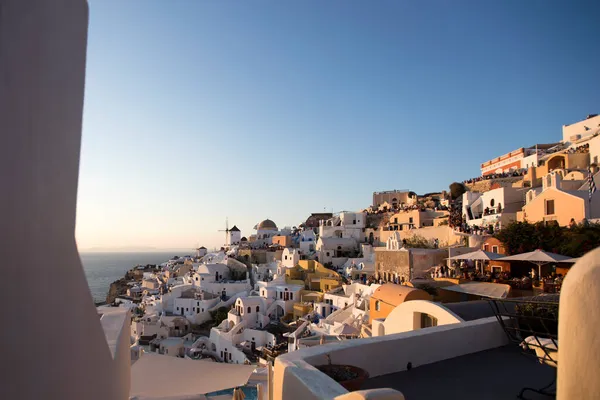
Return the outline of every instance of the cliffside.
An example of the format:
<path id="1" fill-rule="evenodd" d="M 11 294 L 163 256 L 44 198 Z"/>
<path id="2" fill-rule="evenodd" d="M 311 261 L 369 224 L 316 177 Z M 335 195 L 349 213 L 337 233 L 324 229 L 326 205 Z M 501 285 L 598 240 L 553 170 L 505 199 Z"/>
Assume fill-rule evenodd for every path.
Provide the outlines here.
<path id="1" fill-rule="evenodd" d="M 106 299 L 106 303 L 109 304 L 113 303 L 118 296 L 122 296 L 126 295 L 128 287 L 127 283 L 128 279 L 122 278 L 112 283 L 111 283 Z"/>
<path id="2" fill-rule="evenodd" d="M 511 177 L 509 178 L 502 178 L 494 179 L 479 181 L 472 183 L 465 183 L 464 185 L 472 192 L 477 192 L 482 193 L 491 190 L 492 186 L 499 187 L 523 187 L 523 177 Z"/>

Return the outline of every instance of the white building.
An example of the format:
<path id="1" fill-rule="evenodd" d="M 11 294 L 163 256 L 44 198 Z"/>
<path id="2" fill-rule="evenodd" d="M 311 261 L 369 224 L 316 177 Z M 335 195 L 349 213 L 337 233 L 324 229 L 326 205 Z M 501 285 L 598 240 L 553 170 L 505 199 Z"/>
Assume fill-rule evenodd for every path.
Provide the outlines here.
<path id="1" fill-rule="evenodd" d="M 301 251 L 305 254 L 311 253 L 315 251 L 315 247 L 316 237 L 315 233 L 312 229 L 308 229 L 301 232 L 300 234 L 299 247 Z"/>
<path id="2" fill-rule="evenodd" d="M 173 314 L 184 316 L 191 322 L 195 324 L 200 324 L 211 319 L 209 309 L 219 303 L 220 297 L 211 293 L 206 292 L 197 288 L 192 287 L 181 294 L 181 296 L 174 299 Z"/>
<path id="3" fill-rule="evenodd" d="M 563 133 L 563 143 L 569 144 L 575 142 L 588 136 L 590 136 L 600 132 L 600 115 L 597 114 L 587 115 L 587 118 L 581 121 L 571 124 L 567 125 L 563 125 L 562 129 Z"/>
<path id="4" fill-rule="evenodd" d="M 257 224 L 254 228 L 256 230 L 256 234 L 252 235 L 250 238 L 251 244 L 250 242 L 251 247 L 256 248 L 267 246 L 272 244 L 272 237 L 281 234 L 276 225 L 271 219 L 266 219 Z"/>
<path id="5" fill-rule="evenodd" d="M 267 332 L 255 329 L 264 329 L 271 320 L 277 320 L 287 314 L 293 313 L 293 304 L 300 300 L 300 291 L 303 286 L 286 284 L 282 276 L 270 282 L 257 282 L 257 288 L 260 296 L 242 296 L 236 299 L 227 317 L 219 327 L 212 328 L 210 338 L 199 340 L 198 347 L 202 343 L 210 353 L 225 362 L 236 363 L 244 363 L 248 361 L 248 352 L 259 346 L 275 346 L 275 337 Z"/>
<path id="6" fill-rule="evenodd" d="M 197 343 L 205 344 L 206 350 L 202 352 L 214 356 L 221 361 L 227 363 L 241 364 L 250 363 L 247 354 L 260 347 L 267 346 L 271 347 L 276 345 L 276 339 L 274 335 L 266 331 L 250 329 L 243 329 L 243 324 L 232 327 L 227 319 L 218 327 L 212 328 L 208 340 L 201 338 Z"/>
<path id="7" fill-rule="evenodd" d="M 164 339 L 168 337 L 181 337 L 191 333 L 191 324 L 186 318 L 179 316 L 168 316 L 146 315 L 143 317 L 132 320 L 130 325 L 131 335 L 134 340 L 138 340 L 141 336 L 151 336 L 156 335 L 157 339 Z"/>
<path id="8" fill-rule="evenodd" d="M 174 357 L 184 357 L 184 339 L 179 337 L 170 337 L 160 341 L 159 350 L 159 354 L 162 354 Z"/>
<path id="9" fill-rule="evenodd" d="M 233 281 L 229 279 L 231 274 L 230 267 L 222 263 L 214 264 L 201 264 L 196 272 L 192 274 L 192 284 L 202 289 L 206 292 L 220 296 L 223 298 L 233 296 L 241 292 L 252 290 L 248 273 L 246 271 L 246 279 Z"/>
<path id="10" fill-rule="evenodd" d="M 358 253 L 358 243 L 356 239 L 352 238 L 326 237 L 318 237 L 316 248 L 319 262 L 323 264 L 330 263 L 337 267 L 342 265 L 352 256 L 356 256 Z"/>
<path id="11" fill-rule="evenodd" d="M 340 214 L 326 221 L 321 220 L 319 228 L 319 237 L 322 238 L 334 237 L 339 238 L 353 238 L 358 242 L 364 241 L 364 234 L 363 230 L 366 225 L 366 213 L 362 212 L 357 213 L 349 212 L 341 212 Z"/>
<path id="12" fill-rule="evenodd" d="M 213 264 L 203 264 L 199 265 L 197 270 L 192 276 L 193 284 L 201 287 L 204 282 L 209 283 L 214 282 L 218 282 L 224 279 L 228 279 L 230 276 L 230 272 L 229 268 L 226 264 L 218 263 Z"/>
<path id="13" fill-rule="evenodd" d="M 283 266 L 286 268 L 292 268 L 297 265 L 300 260 L 300 251 L 297 249 L 289 248 L 285 248 L 282 253 L 282 257 L 281 261 Z"/>
<path id="14" fill-rule="evenodd" d="M 516 213 L 522 209 L 525 201 L 525 193 L 522 188 L 502 187 L 501 188 L 493 189 L 483 193 L 467 192 L 464 193 L 462 199 L 463 208 L 462 212 L 466 223 L 470 226 L 487 227 L 492 224 L 496 229 L 500 229 L 507 224 L 516 220 Z"/>

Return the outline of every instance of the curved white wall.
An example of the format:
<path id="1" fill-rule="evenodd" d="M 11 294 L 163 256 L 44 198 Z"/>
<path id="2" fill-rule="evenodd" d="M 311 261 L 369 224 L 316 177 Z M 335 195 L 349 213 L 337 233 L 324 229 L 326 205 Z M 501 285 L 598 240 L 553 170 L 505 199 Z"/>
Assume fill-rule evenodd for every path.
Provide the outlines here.
<path id="1" fill-rule="evenodd" d="M 410 331 L 420 329 L 420 313 L 427 314 L 437 319 L 438 326 L 464 322 L 464 320 L 444 306 L 440 304 L 425 300 L 414 300 L 404 302 L 393 309 L 383 323 L 385 335 Z"/>

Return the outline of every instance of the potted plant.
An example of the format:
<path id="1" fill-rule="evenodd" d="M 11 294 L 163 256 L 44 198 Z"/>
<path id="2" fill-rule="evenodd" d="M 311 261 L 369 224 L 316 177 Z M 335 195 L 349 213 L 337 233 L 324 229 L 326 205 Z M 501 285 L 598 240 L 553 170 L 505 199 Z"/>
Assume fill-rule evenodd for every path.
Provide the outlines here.
<path id="1" fill-rule="evenodd" d="M 318 370 L 324 373 L 337 382 L 342 386 L 349 391 L 354 391 L 359 390 L 364 382 L 369 376 L 367 371 L 359 367 L 348 365 L 332 364 L 330 355 L 326 354 L 328 364 L 316 366 Z"/>

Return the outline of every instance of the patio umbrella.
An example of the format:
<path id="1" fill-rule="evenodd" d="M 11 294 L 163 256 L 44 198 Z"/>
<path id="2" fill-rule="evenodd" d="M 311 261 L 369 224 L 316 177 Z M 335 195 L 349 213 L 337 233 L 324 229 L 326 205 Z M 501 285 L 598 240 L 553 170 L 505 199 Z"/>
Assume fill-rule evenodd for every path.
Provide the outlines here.
<path id="1" fill-rule="evenodd" d="M 557 262 L 572 262 L 570 257 L 537 249 L 531 252 L 530 252 L 503 257 L 499 260 L 504 261 L 527 261 L 532 263 L 538 266 L 538 275 L 541 279 L 541 266 L 548 263 Z"/>
<path id="2" fill-rule="evenodd" d="M 476 251 L 460 255 L 450 257 L 449 260 L 473 260 L 488 261 L 497 259 L 502 258 L 502 255 L 496 253 L 488 252 L 481 250 Z"/>
<path id="3" fill-rule="evenodd" d="M 495 260 L 501 258 L 502 256 L 496 253 L 483 251 L 484 250 L 477 250 L 477 251 L 455 256 L 448 258 L 451 260 L 469 260 L 486 261 Z M 483 273 L 483 266 L 482 271 Z"/>
<path id="4" fill-rule="evenodd" d="M 245 395 L 241 388 L 235 388 L 233 392 L 233 395 L 232 400 L 243 400 L 245 399 Z"/>

